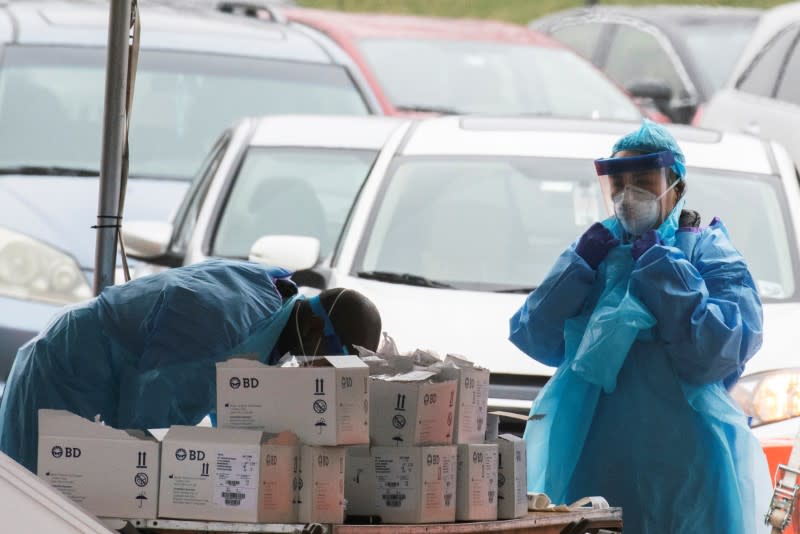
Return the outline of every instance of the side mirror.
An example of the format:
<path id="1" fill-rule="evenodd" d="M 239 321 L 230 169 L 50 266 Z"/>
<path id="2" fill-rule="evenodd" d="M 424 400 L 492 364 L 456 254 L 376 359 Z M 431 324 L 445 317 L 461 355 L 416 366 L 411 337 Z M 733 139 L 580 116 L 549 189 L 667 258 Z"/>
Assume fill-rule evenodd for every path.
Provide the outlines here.
<path id="1" fill-rule="evenodd" d="M 672 89 L 666 81 L 655 79 L 645 79 L 641 80 L 635 80 L 626 85 L 626 89 L 636 98 L 643 99 L 649 99 L 654 103 L 658 110 L 667 115 L 671 115 L 670 104 L 672 97 Z"/>
<path id="2" fill-rule="evenodd" d="M 250 249 L 249 260 L 258 263 L 280 267 L 292 271 L 300 271 L 309 269 L 315 266 L 320 258 L 320 243 L 319 239 L 312 237 L 288 235 L 267 235 L 258 239 Z"/>
<path id="3" fill-rule="evenodd" d="M 122 224 L 122 237 L 127 253 L 134 258 L 145 260 L 151 260 L 164 257 L 167 253 L 173 232 L 173 226 L 170 222 L 154 221 L 130 221 Z"/>

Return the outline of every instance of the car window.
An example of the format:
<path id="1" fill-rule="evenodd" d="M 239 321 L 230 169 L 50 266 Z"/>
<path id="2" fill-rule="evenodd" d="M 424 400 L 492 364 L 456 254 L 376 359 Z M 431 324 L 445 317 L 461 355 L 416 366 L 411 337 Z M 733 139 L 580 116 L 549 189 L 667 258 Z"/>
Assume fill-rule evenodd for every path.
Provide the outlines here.
<path id="1" fill-rule="evenodd" d="M 406 157 L 396 159 L 389 172 L 389 184 L 375 209 L 375 221 L 364 240 L 362 257 L 356 271 L 384 271 L 417 275 L 465 289 L 492 290 L 536 286 L 543 280 L 556 258 L 594 222 L 607 217 L 591 161 L 529 158 L 497 158 Z M 735 246 L 743 251 L 764 298 L 784 299 L 793 298 L 795 293 L 797 252 L 789 245 L 796 242 L 787 232 L 785 204 L 778 179 L 689 168 L 691 178 L 687 207 L 699 210 L 706 224 L 715 216 L 720 216 L 729 229 Z"/>
<path id="2" fill-rule="evenodd" d="M 737 82 L 737 88 L 741 91 L 770 98 L 774 96 L 779 72 L 783 66 L 791 46 L 797 35 L 797 28 L 792 28 L 783 31 L 765 46 Z"/>
<path id="3" fill-rule="evenodd" d="M 674 98 L 684 98 L 689 96 L 688 91 L 680 77 L 672 60 L 655 36 L 644 31 L 622 24 L 617 24 L 609 48 L 605 66 L 605 70 L 609 76 L 622 85 L 627 86 L 633 82 L 645 80 L 658 80 L 666 82 L 670 86 Z"/>
<path id="4" fill-rule="evenodd" d="M 755 280 L 762 297 L 782 300 L 795 297 L 796 283 L 795 275 L 797 250 L 791 243 L 797 243 L 786 226 L 787 212 L 784 193 L 777 178 L 761 179 L 748 179 L 747 175 L 718 173 L 697 169 L 690 169 L 687 173 L 690 177 L 687 207 L 698 210 L 704 218 L 706 225 L 714 217 L 719 217 L 728 229 L 734 246 L 741 251 Z M 749 206 L 744 211 L 741 206 Z"/>
<path id="5" fill-rule="evenodd" d="M 636 120 L 641 119 L 641 113 L 628 96 L 606 78 L 588 62 L 571 51 L 560 47 L 532 46 L 470 41 L 383 39 L 365 39 L 360 41 L 360 48 L 395 107 L 445 109 L 457 112 L 470 113 L 550 115 L 564 117 Z"/>
<path id="6" fill-rule="evenodd" d="M 674 26 L 675 31 L 680 32 L 694 61 L 704 77 L 710 84 L 710 88 L 713 92 L 719 89 L 727 82 L 736 63 L 750 36 L 757 21 L 757 17 L 729 20 L 725 19 L 715 20 L 713 18 L 682 21 Z"/>
<path id="7" fill-rule="evenodd" d="M 280 113 L 366 114 L 368 110 L 362 96 L 345 70 L 337 65 L 182 52 L 144 50 L 140 51 L 130 135 L 130 175 L 191 179 L 222 130 L 243 116 Z M 105 51 L 98 48 L 17 47 L 6 47 L 0 77 L 0 166 L 59 166 L 98 169 L 100 160 L 105 71 Z"/>
<path id="8" fill-rule="evenodd" d="M 310 148 L 269 148 L 255 147 L 249 149 L 235 179 L 220 219 L 212 249 L 212 255 L 228 257 L 246 258 L 252 245 L 263 235 L 296 235 L 314 237 L 320 240 L 320 256 L 325 257 L 331 253 L 355 199 L 377 156 L 377 151 Z"/>
<path id="9" fill-rule="evenodd" d="M 782 77 L 776 95 L 778 99 L 795 104 L 800 106 L 800 43 L 796 39 L 794 48 L 787 62 L 784 67 Z"/>
<path id="10" fill-rule="evenodd" d="M 226 130 L 216 143 L 201 166 L 201 170 L 191 189 L 187 193 L 175 219 L 177 227 L 171 246 L 173 251 L 181 253 L 185 251 L 194 230 L 199 213 L 208 191 L 231 140 L 231 132 Z"/>
<path id="11" fill-rule="evenodd" d="M 551 32 L 553 37 L 564 43 L 587 59 L 592 59 L 598 46 L 601 34 L 607 25 L 605 24 L 593 22 L 589 22 L 581 24 L 572 24 L 559 27 L 555 29 Z"/>

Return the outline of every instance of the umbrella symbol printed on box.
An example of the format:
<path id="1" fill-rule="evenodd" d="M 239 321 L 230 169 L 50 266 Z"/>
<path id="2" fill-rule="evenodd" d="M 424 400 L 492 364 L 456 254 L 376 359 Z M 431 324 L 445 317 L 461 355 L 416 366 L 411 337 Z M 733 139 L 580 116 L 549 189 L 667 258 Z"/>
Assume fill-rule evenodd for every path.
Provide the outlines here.
<path id="1" fill-rule="evenodd" d="M 145 493 L 146 492 L 142 492 L 136 496 L 135 499 L 138 500 L 138 508 L 142 508 L 143 506 L 143 501 L 148 499 Z"/>
<path id="2" fill-rule="evenodd" d="M 320 418 L 315 424 L 315 426 L 319 428 L 318 434 L 322 434 L 323 431 L 327 424 L 324 418 Z"/>

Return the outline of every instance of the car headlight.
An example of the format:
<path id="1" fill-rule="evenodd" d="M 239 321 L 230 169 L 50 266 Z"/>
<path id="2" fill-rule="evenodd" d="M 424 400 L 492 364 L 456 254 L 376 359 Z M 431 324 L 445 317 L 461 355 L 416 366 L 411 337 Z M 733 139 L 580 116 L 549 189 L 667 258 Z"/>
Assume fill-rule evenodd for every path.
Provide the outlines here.
<path id="1" fill-rule="evenodd" d="M 84 274 L 72 257 L 42 242 L 4 228 L 0 228 L 0 295 L 26 300 L 40 301 L 62 305 L 77 302 L 91 297 L 92 293 Z"/>
<path id="2" fill-rule="evenodd" d="M 744 377 L 738 382 L 731 392 L 732 397 L 737 401 L 745 412 L 752 417 L 751 425 L 756 426 L 800 416 L 800 368 L 788 368 L 779 370 L 758 373 Z"/>

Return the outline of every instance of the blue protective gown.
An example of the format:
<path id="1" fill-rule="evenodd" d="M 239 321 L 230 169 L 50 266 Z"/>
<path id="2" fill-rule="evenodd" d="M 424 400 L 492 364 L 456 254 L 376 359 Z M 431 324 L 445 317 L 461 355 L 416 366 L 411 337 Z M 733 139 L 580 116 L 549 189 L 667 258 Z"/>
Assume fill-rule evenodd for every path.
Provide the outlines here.
<path id="1" fill-rule="evenodd" d="M 275 281 L 288 278 L 289 272 L 251 263 L 214 259 L 199 264 L 170 270 L 105 289 L 99 297 L 69 308 L 56 317 L 39 335 L 18 350 L 0 405 L 0 450 L 32 471 L 36 470 L 38 410 L 44 408 L 67 410 L 89 419 L 99 415 L 109 426 L 134 429 L 161 428 L 176 424 L 194 425 L 215 408 L 215 364 L 233 354 L 250 353 L 267 363 L 290 315 L 294 297 L 282 298 Z"/>
<path id="2" fill-rule="evenodd" d="M 746 362 L 760 347 L 762 336 L 762 308 L 755 284 L 740 253 L 732 245 L 723 224 L 716 220 L 706 229 L 676 229 L 680 205 L 658 231 L 665 244 L 654 246 L 633 262 L 628 244 L 616 247 L 596 272 L 575 251 L 574 245 L 562 254 L 547 277 L 512 318 L 510 340 L 535 360 L 559 368 L 533 404 L 532 413 L 544 414 L 544 419 L 529 422 L 526 432 L 529 490 L 548 493 L 554 501 L 568 503 L 588 495 L 604 495 L 612 506 L 622 506 L 626 532 L 640 534 L 704 532 L 747 534 L 764 531 L 762 517 L 768 506 L 771 486 L 765 457 L 744 416 L 726 390 L 742 373 Z M 619 237 L 621 232 L 614 219 L 603 223 Z"/>

